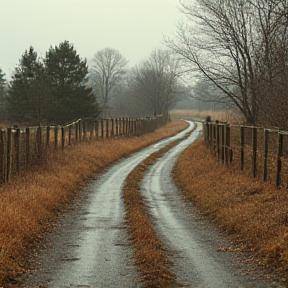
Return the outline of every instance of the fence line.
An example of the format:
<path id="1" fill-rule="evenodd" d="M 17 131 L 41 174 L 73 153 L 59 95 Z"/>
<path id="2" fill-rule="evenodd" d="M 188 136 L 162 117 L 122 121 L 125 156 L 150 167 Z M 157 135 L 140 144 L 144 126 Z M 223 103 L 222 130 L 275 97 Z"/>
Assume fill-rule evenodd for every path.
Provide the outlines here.
<path id="1" fill-rule="evenodd" d="M 169 114 L 155 117 L 151 117 L 131 119 L 127 118 L 105 119 L 80 119 L 74 122 L 64 126 L 44 126 L 20 128 L 9 128 L 0 130 L 0 184 L 7 182 L 21 171 L 25 170 L 32 166 L 38 164 L 49 153 L 59 151 L 63 151 L 67 146 L 76 145 L 77 142 L 94 140 L 97 141 L 103 141 L 117 137 L 131 137 L 138 136 L 152 132 L 166 124 L 169 119 Z"/>
<path id="2" fill-rule="evenodd" d="M 218 123 L 210 122 L 203 124 L 203 130 L 205 142 L 213 154 L 218 157 L 219 160 L 226 165 L 232 165 L 240 170 L 245 171 L 254 178 L 260 178 L 264 181 L 274 182 L 277 188 L 288 188 L 288 131 L 281 131 L 278 129 L 269 129 L 261 127 L 238 125 L 231 125 L 227 123 Z"/>

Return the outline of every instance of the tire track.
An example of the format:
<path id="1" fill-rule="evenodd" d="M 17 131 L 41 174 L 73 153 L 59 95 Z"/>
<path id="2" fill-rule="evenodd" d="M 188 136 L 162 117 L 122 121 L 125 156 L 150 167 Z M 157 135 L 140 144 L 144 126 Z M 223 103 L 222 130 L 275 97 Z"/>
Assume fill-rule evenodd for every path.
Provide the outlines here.
<path id="1" fill-rule="evenodd" d="M 183 281 L 192 287 L 218 288 L 227 287 L 272 287 L 268 283 L 256 279 L 248 275 L 241 275 L 239 268 L 236 263 L 236 256 L 232 253 L 217 252 L 217 248 L 229 246 L 226 239 L 220 236 L 212 225 L 210 225 L 203 219 L 199 218 L 199 215 L 193 213 L 193 209 L 187 209 L 172 180 L 171 174 L 175 163 L 180 153 L 194 141 L 199 135 L 201 129 L 199 126 L 191 136 L 169 151 L 153 165 L 149 168 L 141 182 L 141 191 L 146 200 L 155 224 L 158 230 L 160 238 L 166 246 L 173 252 L 172 261 L 174 265 L 171 270 L 176 274 L 179 281 Z"/>
<path id="2" fill-rule="evenodd" d="M 127 240 L 128 237 L 124 220 L 124 208 L 122 187 L 129 173 L 142 161 L 152 153 L 160 149 L 172 141 L 181 138 L 192 130 L 193 125 L 191 122 L 188 128 L 174 136 L 161 141 L 142 150 L 119 162 L 113 166 L 97 180 L 91 183 L 85 202 L 78 210 L 73 211 L 71 215 L 67 215 L 61 225 L 62 227 L 50 242 L 54 242 L 54 246 L 46 250 L 39 261 L 43 262 L 40 269 L 24 287 L 36 287 L 40 284 L 53 288 L 75 287 L 137 287 L 137 281 L 139 276 L 133 264 L 132 253 Z"/>

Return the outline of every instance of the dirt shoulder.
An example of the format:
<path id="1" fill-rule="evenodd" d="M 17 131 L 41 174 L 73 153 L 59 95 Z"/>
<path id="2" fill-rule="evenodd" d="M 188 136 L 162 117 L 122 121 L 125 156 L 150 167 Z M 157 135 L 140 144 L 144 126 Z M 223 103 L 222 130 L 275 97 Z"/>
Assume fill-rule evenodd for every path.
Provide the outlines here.
<path id="1" fill-rule="evenodd" d="M 87 141 L 68 148 L 61 153 L 56 153 L 48 157 L 45 163 L 33 168 L 28 172 L 23 173 L 12 181 L 0 187 L 0 206 L 1 210 L 0 233 L 0 286 L 7 287 L 19 284 L 23 274 L 29 274 L 33 266 L 34 257 L 37 252 L 37 247 L 43 237 L 50 233 L 58 222 L 59 213 L 66 210 L 81 194 L 92 177 L 102 172 L 107 167 L 119 159 L 127 156 L 134 152 L 159 140 L 171 136 L 189 125 L 182 121 L 173 121 L 165 127 L 153 133 L 134 138 L 124 139 L 119 138 L 106 141 Z"/>
<path id="2" fill-rule="evenodd" d="M 250 178 L 243 174 L 237 168 L 232 166 L 227 168 L 211 155 L 210 151 L 206 149 L 204 142 L 201 138 L 194 144 L 187 148 L 180 157 L 174 170 L 174 180 L 181 189 L 182 194 L 188 203 L 193 203 L 199 210 L 203 216 L 214 224 L 223 232 L 228 235 L 232 245 L 226 247 L 222 247 L 222 251 L 238 251 L 240 261 L 247 261 L 254 265 L 244 273 L 251 274 L 254 268 L 261 272 L 263 278 L 279 284 L 287 285 L 288 259 L 288 243 L 287 239 L 288 227 L 285 220 L 288 214 L 287 202 L 288 198 L 287 191 L 277 190 L 269 183 L 263 183 L 259 180 Z"/>

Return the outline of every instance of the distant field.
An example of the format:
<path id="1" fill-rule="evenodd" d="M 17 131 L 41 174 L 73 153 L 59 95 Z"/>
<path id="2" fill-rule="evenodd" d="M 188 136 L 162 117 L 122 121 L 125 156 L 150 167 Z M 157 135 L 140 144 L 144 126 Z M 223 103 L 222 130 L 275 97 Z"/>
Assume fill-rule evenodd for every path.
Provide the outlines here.
<path id="1" fill-rule="evenodd" d="M 215 111 L 207 110 L 209 111 L 188 110 L 172 110 L 171 109 L 170 114 L 172 118 L 184 118 L 194 120 L 205 121 L 205 120 L 208 115 L 211 116 L 212 120 L 218 120 L 220 121 L 227 122 L 235 124 L 237 123 L 241 123 L 245 121 L 243 117 L 239 114 L 234 111 L 229 110 L 225 111 Z"/>

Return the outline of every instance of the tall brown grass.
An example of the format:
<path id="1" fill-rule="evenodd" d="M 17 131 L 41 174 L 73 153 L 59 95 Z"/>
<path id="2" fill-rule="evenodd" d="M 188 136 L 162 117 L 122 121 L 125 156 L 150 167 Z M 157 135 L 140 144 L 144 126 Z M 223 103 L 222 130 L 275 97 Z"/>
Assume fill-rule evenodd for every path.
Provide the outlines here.
<path id="1" fill-rule="evenodd" d="M 237 124 L 241 123 L 245 121 L 244 117 L 238 113 L 232 110 L 218 111 L 214 111 L 210 110 L 202 111 L 195 110 L 191 109 L 193 110 L 171 110 L 170 114 L 172 118 L 183 118 L 195 120 L 204 121 L 208 115 L 211 116 L 212 120 L 213 121 L 217 120 L 230 123 Z"/>
<path id="2" fill-rule="evenodd" d="M 178 139 L 170 143 L 158 151 L 155 152 L 141 162 L 127 177 L 124 189 L 124 201 L 126 208 L 126 221 L 128 225 L 128 231 L 134 247 L 134 257 L 139 271 L 141 275 L 141 279 L 145 287 L 149 288 L 158 287 L 171 287 L 175 284 L 176 276 L 171 272 L 170 268 L 171 264 L 169 259 L 169 255 L 162 242 L 157 235 L 149 210 L 144 201 L 139 185 L 143 177 L 146 170 L 168 151 L 173 147 L 179 143 L 182 139 Z M 182 138 L 187 138 L 190 134 L 188 134 Z"/>
<path id="3" fill-rule="evenodd" d="M 188 202 L 192 202 L 208 215 L 208 218 L 216 224 L 232 238 L 242 251 L 247 251 L 257 258 L 259 263 L 264 267 L 273 269 L 277 275 L 274 277 L 283 278 L 287 278 L 288 266 L 288 194 L 286 189 L 281 190 L 277 190 L 273 184 L 264 183 L 260 180 L 251 178 L 237 169 L 231 167 L 227 168 L 214 157 L 206 147 L 204 141 L 201 139 L 184 151 L 177 163 L 174 173 L 174 178 L 176 182 L 181 188 L 182 193 Z"/>
<path id="4" fill-rule="evenodd" d="M 43 237 L 46 233 L 50 231 L 57 220 L 58 212 L 65 210 L 85 186 L 86 182 L 92 177 L 101 172 L 115 161 L 159 140 L 171 136 L 188 126 L 185 122 L 174 120 L 165 127 L 160 129 L 153 133 L 129 139 L 119 139 L 104 141 L 92 141 L 82 142 L 74 146 L 69 147 L 61 153 L 52 154 L 47 158 L 45 162 L 28 172 L 24 172 L 11 181 L 0 187 L 0 286 L 9 287 L 9 283 L 15 283 L 21 279 L 21 275 L 25 273 L 29 270 L 29 261 L 33 261 L 34 250 L 37 244 Z"/>

